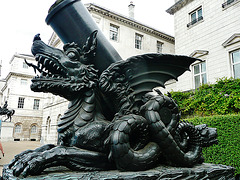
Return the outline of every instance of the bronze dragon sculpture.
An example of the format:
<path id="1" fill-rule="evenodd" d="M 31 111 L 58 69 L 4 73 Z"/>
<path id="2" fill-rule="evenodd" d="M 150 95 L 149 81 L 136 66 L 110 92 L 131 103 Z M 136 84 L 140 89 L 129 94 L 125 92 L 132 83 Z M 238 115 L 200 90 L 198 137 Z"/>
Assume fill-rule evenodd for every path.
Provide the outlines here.
<path id="1" fill-rule="evenodd" d="M 180 113 L 176 102 L 169 96 L 165 96 L 158 90 L 152 91 L 153 88 L 160 86 L 164 87 L 164 83 L 170 79 L 175 79 L 187 70 L 196 59 L 184 56 L 177 56 L 166 54 L 146 54 L 132 57 L 124 61 L 120 61 L 112 64 L 100 74 L 94 67 L 91 59 L 95 54 L 97 43 L 97 31 L 94 31 L 87 40 L 86 44 L 81 48 L 74 43 L 64 44 L 63 51 L 49 46 L 43 43 L 38 35 L 34 39 L 32 51 L 38 64 L 28 64 L 41 74 L 32 79 L 31 90 L 38 92 L 48 92 L 64 97 L 70 101 L 68 109 L 61 118 L 58 127 L 59 138 L 57 146 L 51 144 L 45 145 L 35 150 L 28 150 L 16 156 L 8 166 L 15 176 L 23 175 L 23 176 L 40 174 L 46 168 L 60 165 L 65 166 L 72 170 L 101 170 L 118 169 L 123 171 L 144 170 L 152 168 L 162 163 L 175 166 L 184 166 L 191 167 L 198 163 L 204 162 L 201 156 L 202 148 L 217 143 L 215 128 L 209 128 L 205 125 L 196 126 L 184 121 L 180 121 Z"/>

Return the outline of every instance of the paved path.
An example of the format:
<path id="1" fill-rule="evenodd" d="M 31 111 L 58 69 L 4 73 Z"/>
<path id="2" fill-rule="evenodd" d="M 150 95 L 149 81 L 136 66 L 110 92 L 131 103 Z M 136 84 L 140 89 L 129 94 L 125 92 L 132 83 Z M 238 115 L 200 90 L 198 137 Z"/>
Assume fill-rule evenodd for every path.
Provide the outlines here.
<path id="1" fill-rule="evenodd" d="M 15 155 L 20 153 L 25 150 L 30 149 L 35 149 L 40 146 L 40 142 L 36 141 L 17 141 L 13 142 L 2 142 L 2 145 L 5 153 L 4 158 L 0 152 L 0 177 L 2 174 L 2 169 L 3 165 L 7 164 L 13 159 Z"/>

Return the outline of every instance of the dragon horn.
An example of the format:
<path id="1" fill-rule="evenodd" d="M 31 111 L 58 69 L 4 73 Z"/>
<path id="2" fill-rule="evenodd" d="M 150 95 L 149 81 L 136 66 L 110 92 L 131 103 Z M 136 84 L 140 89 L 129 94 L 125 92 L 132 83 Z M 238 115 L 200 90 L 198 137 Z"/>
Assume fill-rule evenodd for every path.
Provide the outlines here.
<path id="1" fill-rule="evenodd" d="M 84 53 L 84 58 L 80 59 L 82 60 L 84 64 L 88 64 L 96 54 L 97 42 L 97 36 L 98 30 L 94 30 L 96 31 L 93 31 L 89 37 L 88 37 L 86 42 L 82 49 L 83 55 Z"/>

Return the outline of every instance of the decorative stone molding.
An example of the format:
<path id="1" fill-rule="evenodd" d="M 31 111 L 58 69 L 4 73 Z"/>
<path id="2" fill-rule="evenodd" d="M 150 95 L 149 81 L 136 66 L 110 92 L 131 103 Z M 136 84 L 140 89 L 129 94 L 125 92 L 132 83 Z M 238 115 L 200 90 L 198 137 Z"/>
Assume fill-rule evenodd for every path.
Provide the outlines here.
<path id="1" fill-rule="evenodd" d="M 178 1 L 172 6 L 168 9 L 167 8 L 166 12 L 172 15 L 174 15 L 176 12 L 189 3 L 193 1 L 194 0 L 180 0 Z"/>
<path id="2" fill-rule="evenodd" d="M 15 57 L 24 59 L 29 60 L 34 60 L 34 56 L 27 54 L 16 54 L 18 53 L 14 54 L 9 62 L 9 64 L 11 64 Z"/>
<path id="3" fill-rule="evenodd" d="M 48 44 L 51 46 L 55 47 L 59 45 L 61 42 L 61 41 L 58 37 L 55 32 L 53 32 Z"/>
<path id="4" fill-rule="evenodd" d="M 240 41 L 240 33 L 236 33 L 234 34 L 221 45 L 225 48 L 228 46 L 232 45 L 236 43 L 239 43 Z"/>
<path id="5" fill-rule="evenodd" d="M 174 42 L 175 40 L 176 39 L 172 36 L 164 33 L 148 26 L 141 23 L 135 20 L 112 11 L 95 4 L 90 3 L 86 5 L 89 12 L 95 12 L 108 17 L 115 20 L 128 25 L 145 32 L 153 34 L 157 36 L 170 42 Z"/>
<path id="6" fill-rule="evenodd" d="M 9 77 L 15 76 L 19 77 L 28 78 L 32 79 L 34 76 L 32 75 L 24 74 L 22 73 L 10 72 L 5 79 L 6 82 L 11 78 Z M 2 88 L 1 90 L 2 92 L 7 88 L 8 84 L 6 83 L 5 84 Z"/>
<path id="7" fill-rule="evenodd" d="M 210 51 L 202 50 L 196 50 L 189 55 L 191 57 L 198 58 L 208 54 L 209 52 Z"/>

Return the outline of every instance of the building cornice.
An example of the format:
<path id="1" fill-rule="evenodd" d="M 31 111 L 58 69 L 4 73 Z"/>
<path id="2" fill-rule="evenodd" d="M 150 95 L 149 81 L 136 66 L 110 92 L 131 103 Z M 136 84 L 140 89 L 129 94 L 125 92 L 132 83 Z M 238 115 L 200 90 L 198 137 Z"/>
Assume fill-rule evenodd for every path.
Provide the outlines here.
<path id="1" fill-rule="evenodd" d="M 48 45 L 52 46 L 53 42 L 56 40 L 57 36 L 55 32 L 53 32 L 48 42 Z"/>
<path id="2" fill-rule="evenodd" d="M 33 55 L 25 54 L 21 54 L 15 53 L 12 57 L 10 61 L 9 62 L 10 65 L 11 63 L 14 59 L 16 57 L 24 59 L 29 59 L 33 60 L 34 58 L 34 56 Z"/>
<path id="3" fill-rule="evenodd" d="M 178 1 L 172 6 L 168 9 L 165 11 L 168 13 L 172 15 L 173 15 L 179 10 L 189 3 L 193 1 L 194 0 L 180 0 Z"/>
<path id="4" fill-rule="evenodd" d="M 129 26 L 134 27 L 132 28 L 138 29 L 145 32 L 152 34 L 161 38 L 167 41 L 174 43 L 175 39 L 173 36 L 167 34 L 155 29 L 155 28 L 150 27 L 139 22 L 135 20 L 120 14 L 109 10 L 98 5 L 90 3 L 91 4 L 87 4 L 86 6 L 90 13 L 92 11 L 100 14 L 107 17 L 128 25 Z"/>
<path id="5" fill-rule="evenodd" d="M 58 38 L 57 34 L 54 32 L 53 31 L 51 38 L 49 40 L 48 45 L 50 46 L 57 47 L 61 42 L 60 38 Z"/>
<path id="6" fill-rule="evenodd" d="M 4 80 L 5 81 L 5 85 L 3 86 L 1 90 L 2 92 L 6 89 L 7 85 L 7 82 L 10 78 L 12 76 L 22 77 L 27 78 L 33 78 L 34 76 L 35 75 L 30 75 L 21 73 L 13 72 L 9 72 L 7 76 Z"/>
<path id="7" fill-rule="evenodd" d="M 43 94 L 43 92 L 36 92 L 34 93 L 35 95 L 24 95 L 24 97 L 38 99 L 43 99 L 42 95 L 40 96 L 38 96 L 35 94 Z M 19 96 L 20 94 L 19 93 L 15 94 L 17 93 L 12 93 L 9 95 L 14 96 Z M 31 110 L 33 110 L 32 108 Z M 35 110 L 34 109 L 34 111 L 35 111 Z"/>
<path id="8" fill-rule="evenodd" d="M 11 76 L 23 77 L 28 78 L 32 78 L 35 76 L 33 75 L 26 74 L 22 73 L 14 72 L 9 72 L 9 73 L 6 78 L 6 81 L 8 81 Z"/>

